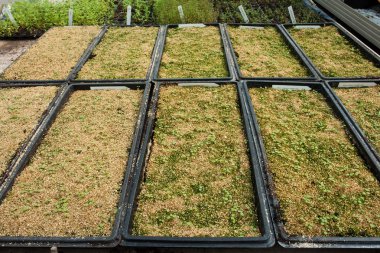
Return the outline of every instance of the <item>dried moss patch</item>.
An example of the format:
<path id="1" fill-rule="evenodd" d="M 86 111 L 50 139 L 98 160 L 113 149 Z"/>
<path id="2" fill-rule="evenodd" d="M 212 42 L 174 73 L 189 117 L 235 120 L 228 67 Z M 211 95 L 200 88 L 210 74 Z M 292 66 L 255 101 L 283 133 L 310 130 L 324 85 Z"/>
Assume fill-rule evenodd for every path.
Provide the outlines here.
<path id="1" fill-rule="evenodd" d="M 1 77 L 2 79 L 13 80 L 63 80 L 67 78 L 71 70 L 76 64 L 90 43 L 99 32 L 101 28 L 94 26 L 84 26 L 80 27 L 60 27 L 52 28 L 47 32 L 23 55 L 7 69 L 6 69 Z"/>
<path id="2" fill-rule="evenodd" d="M 379 154 L 380 152 L 380 86 L 378 85 L 375 87 L 368 88 L 346 89 L 335 89 L 336 93 L 350 112 L 360 126 L 364 131 L 366 135 Z"/>
<path id="3" fill-rule="evenodd" d="M 232 85 L 227 85 L 220 88 L 208 88 L 200 87 L 184 88 L 173 86 L 165 86 L 161 88 L 154 134 L 154 142 L 146 170 L 146 179 L 143 183 L 134 220 L 133 234 L 137 235 L 158 236 L 201 237 L 234 236 L 260 236 L 253 195 L 250 166 L 247 154 L 247 148 L 238 106 L 237 95 L 235 89 Z"/>
<path id="4" fill-rule="evenodd" d="M 280 202 L 282 217 L 284 221 L 286 232 L 291 235 L 306 236 L 380 236 L 380 219 L 378 211 L 380 207 L 380 187 L 379 183 L 367 167 L 346 133 L 342 122 L 334 116 L 332 109 L 328 106 L 323 96 L 315 91 L 283 91 L 261 88 L 251 88 L 250 93 L 259 121 L 269 163 L 269 168 L 274 180 L 275 192 Z"/>
<path id="5" fill-rule="evenodd" d="M 380 67 L 366 57 L 364 53 L 347 39 L 333 26 L 328 26 L 318 29 L 292 29 L 289 31 L 299 45 L 300 45 L 307 55 L 325 76 L 332 77 L 380 77 Z"/>
<path id="6" fill-rule="evenodd" d="M 274 27 L 268 27 L 264 29 L 238 29 L 240 28 L 229 27 L 228 30 L 242 74 L 248 77 L 305 77 L 309 76 L 308 71 L 296 57 L 279 32 Z"/>
<path id="7" fill-rule="evenodd" d="M 101 236 L 110 235 L 113 224 L 119 197 L 119 192 L 122 182 L 128 155 L 127 149 L 130 145 L 138 112 L 139 102 L 142 94 L 140 90 L 120 91 L 81 91 L 74 92 L 46 135 L 30 163 L 16 180 L 15 184 L 0 206 L 0 212 L 2 216 L 0 223 L 0 236 Z"/>
<path id="8" fill-rule="evenodd" d="M 29 87 L 25 88 L 4 88 L 0 89 L 0 150 L 0 179 L 6 169 L 10 160 L 20 146 L 26 139 L 31 132 L 33 128 L 35 128 L 39 120 L 53 98 L 57 90 L 57 87 Z"/>
<path id="9" fill-rule="evenodd" d="M 155 39 L 159 28 L 145 28 L 133 27 L 131 28 L 110 28 L 101 42 L 96 48 L 92 54 L 92 58 L 87 62 L 79 73 L 78 79 L 143 79 L 145 78 L 150 64 L 152 51 L 154 47 Z"/>
<path id="10" fill-rule="evenodd" d="M 225 61 L 221 38 L 218 27 L 206 27 L 204 28 L 189 28 L 169 29 L 168 31 L 165 48 L 160 67 L 159 76 L 162 78 L 191 78 L 224 77 L 228 76 L 227 66 Z"/>

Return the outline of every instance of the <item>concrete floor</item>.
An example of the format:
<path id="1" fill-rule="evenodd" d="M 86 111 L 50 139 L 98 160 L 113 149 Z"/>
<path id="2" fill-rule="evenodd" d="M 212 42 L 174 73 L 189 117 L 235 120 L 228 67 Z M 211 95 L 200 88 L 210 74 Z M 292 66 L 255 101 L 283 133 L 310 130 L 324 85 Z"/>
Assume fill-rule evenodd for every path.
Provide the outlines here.
<path id="1" fill-rule="evenodd" d="M 33 44 L 35 43 L 35 40 L 0 40 L 0 73 L 1 73 Z"/>

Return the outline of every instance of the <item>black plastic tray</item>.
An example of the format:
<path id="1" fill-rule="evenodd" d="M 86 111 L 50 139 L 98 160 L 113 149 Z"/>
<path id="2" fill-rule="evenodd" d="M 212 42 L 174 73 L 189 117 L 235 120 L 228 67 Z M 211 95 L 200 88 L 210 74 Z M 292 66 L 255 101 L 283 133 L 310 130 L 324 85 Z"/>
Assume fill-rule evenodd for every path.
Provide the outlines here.
<path id="1" fill-rule="evenodd" d="M 69 77 L 70 83 L 103 83 L 108 82 L 125 83 L 129 83 L 144 82 L 150 79 L 152 75 L 153 66 L 156 58 L 162 54 L 162 48 L 159 46 L 163 37 L 164 29 L 163 27 L 154 25 L 152 26 L 141 26 L 133 25 L 129 26 L 121 25 L 114 25 L 112 26 L 108 26 L 104 29 L 107 30 L 100 36 L 98 40 L 96 40 L 94 45 L 90 45 L 88 49 L 89 53 L 84 56 L 83 62 L 84 63 L 80 62 L 75 70 L 71 74 Z M 151 54 L 151 60 L 149 66 L 147 70 L 146 77 L 141 79 L 94 79 L 86 80 L 76 79 L 77 75 L 88 60 L 98 44 L 102 41 L 103 37 L 110 27 L 126 27 L 124 28 L 133 27 L 159 27 L 155 41 L 154 47 Z"/>
<path id="2" fill-rule="evenodd" d="M 380 81 L 380 76 L 378 77 L 330 77 L 324 76 L 318 68 L 310 59 L 300 45 L 298 45 L 294 38 L 290 34 L 287 29 L 295 26 L 299 26 L 318 25 L 322 27 L 327 26 L 332 26 L 336 27 L 342 36 L 343 36 L 362 51 L 367 58 L 373 62 L 378 66 L 380 66 L 380 56 L 373 51 L 369 48 L 364 43 L 349 32 L 342 26 L 335 22 L 329 22 L 325 23 L 301 24 L 283 24 L 279 26 L 283 32 L 289 39 L 289 40 L 293 41 L 299 51 L 314 69 L 322 80 L 346 81 L 370 80 L 375 81 Z"/>
<path id="3" fill-rule="evenodd" d="M 283 32 L 277 24 L 272 24 L 264 23 L 260 24 L 254 23 L 249 24 L 243 23 L 232 23 L 230 24 L 225 24 L 226 35 L 236 70 L 237 70 L 238 78 L 241 80 L 274 80 L 295 81 L 300 80 L 307 81 L 311 81 L 319 79 L 318 73 L 314 69 L 312 65 L 304 58 L 304 56 L 298 49 L 293 42 Z M 293 51 L 293 56 L 299 60 L 302 65 L 307 69 L 310 75 L 309 77 L 256 77 L 244 76 L 241 71 L 240 67 L 233 45 L 232 41 L 228 32 L 228 26 L 236 27 L 239 26 L 243 26 L 266 27 L 274 27 L 284 40 L 289 48 Z"/>
<path id="4" fill-rule="evenodd" d="M 335 99 L 331 95 L 326 84 L 315 82 L 292 83 L 258 82 L 243 82 L 243 87 L 246 99 L 249 107 L 251 130 L 255 145 L 257 149 L 256 159 L 260 161 L 259 166 L 266 184 L 266 188 L 271 210 L 276 238 L 280 246 L 287 248 L 362 248 L 380 248 L 380 237 L 332 237 L 318 236 L 314 237 L 290 236 L 286 233 L 281 217 L 281 210 L 280 205 L 274 190 L 274 183 L 271 174 L 268 169 L 268 165 L 264 143 L 261 134 L 260 128 L 249 93 L 248 87 L 269 87 L 274 84 L 279 85 L 308 86 L 314 90 L 319 91 L 326 98 L 326 102 L 330 105 L 334 112 L 344 123 L 354 143 L 362 157 L 378 180 L 380 181 L 380 168 L 379 163 L 371 157 L 366 143 L 358 135 L 356 129 L 350 124 L 346 114 L 342 110 L 336 103 Z"/>
<path id="5" fill-rule="evenodd" d="M 167 34 L 167 30 L 173 28 L 177 28 L 180 26 L 177 24 L 172 24 L 164 26 L 164 32 L 162 41 L 159 49 L 161 53 L 158 57 L 157 63 L 153 69 L 153 76 L 152 81 L 163 82 L 169 81 L 180 82 L 212 82 L 229 81 L 233 79 L 233 67 L 229 59 L 229 53 L 228 42 L 225 34 L 223 31 L 223 25 L 218 23 L 213 23 L 211 24 L 205 24 L 203 25 L 218 27 L 220 32 L 220 36 L 221 40 L 227 68 L 228 72 L 228 76 L 224 77 L 215 77 L 193 78 L 160 78 L 159 73 L 161 62 L 164 51 L 166 40 Z"/>
<path id="6" fill-rule="evenodd" d="M 379 160 L 380 163 L 380 156 L 367 138 L 364 132 L 357 122 L 356 123 L 355 117 L 352 116 L 349 110 L 345 107 L 343 102 L 340 99 L 338 95 L 334 92 L 333 87 L 337 87 L 337 83 L 335 83 L 328 82 L 326 85 L 332 96 L 333 96 L 337 103 L 342 109 L 344 113 L 348 115 L 347 118 L 351 120 L 350 122 L 357 131 L 359 136 L 369 145 L 368 149 L 369 149 L 373 152 L 374 156 Z M 378 87 L 380 84 L 379 82 L 377 85 Z"/>
<path id="7" fill-rule="evenodd" d="M 2 84 L 4 85 L 0 85 L 0 89 L 3 88 L 20 88 L 25 87 L 48 86 L 61 86 L 59 90 L 57 92 L 55 96 L 49 104 L 45 109 L 38 121 L 36 125 L 31 131 L 29 135 L 18 148 L 15 152 L 12 157 L 9 161 L 7 169 L 1 174 L 0 175 L 0 190 L 2 187 L 2 185 L 7 179 L 10 175 L 13 167 L 17 162 L 20 157 L 25 151 L 28 145 L 28 144 L 37 130 L 38 126 L 44 119 L 52 108 L 54 104 L 54 102 L 58 97 L 62 91 L 64 86 L 65 85 L 51 84 L 41 84 L 37 85 L 29 84 L 31 85 L 11 84 Z"/>
<path id="8" fill-rule="evenodd" d="M 270 214 L 268 207 L 268 203 L 265 195 L 264 184 L 258 166 L 254 165 L 258 162 L 254 156 L 255 149 L 253 141 L 249 134 L 248 117 L 245 100 L 243 94 L 241 84 L 234 83 L 238 93 L 239 105 L 245 131 L 247 138 L 247 143 L 250 152 L 249 156 L 252 167 L 252 180 L 254 180 L 254 190 L 260 228 L 262 236 L 258 237 L 248 237 L 244 238 L 234 237 L 218 237 L 214 238 L 194 237 L 184 238 L 186 237 L 167 237 L 145 236 L 135 236 L 130 233 L 133 224 L 133 220 L 142 178 L 144 174 L 144 170 L 149 154 L 149 147 L 152 140 L 160 90 L 160 86 L 166 84 L 156 83 L 153 90 L 152 99 L 148 116 L 145 132 L 142 140 L 140 152 L 135 171 L 132 181 L 126 214 L 126 218 L 123 227 L 123 239 L 121 245 L 128 247 L 146 247 L 159 248 L 164 247 L 187 248 L 268 248 L 274 246 L 274 235 L 272 229 Z M 218 84 L 223 85 L 223 83 Z"/>
<path id="9" fill-rule="evenodd" d="M 100 39 L 104 36 L 104 34 L 106 31 L 106 26 L 103 26 L 98 35 L 93 39 L 84 52 L 78 60 L 76 64 L 70 72 L 65 80 L 0 80 L 0 85 L 15 84 L 43 84 L 56 83 L 60 83 L 69 82 L 72 76 L 75 76 L 76 74 L 84 64 L 85 60 L 90 56 L 91 52 Z M 13 64 L 12 62 L 6 69 L 12 66 Z M 22 56 L 24 54 L 21 54 L 16 60 Z"/>
<path id="10" fill-rule="evenodd" d="M 0 237 L 0 246 L 5 247 L 49 247 L 53 246 L 66 247 L 114 247 L 120 242 L 120 225 L 124 216 L 125 204 L 131 176 L 130 176 L 134 168 L 141 139 L 148 103 L 149 95 L 151 88 L 151 83 L 136 83 L 134 84 L 127 84 L 117 85 L 111 84 L 114 86 L 126 86 L 132 89 L 144 89 L 144 93 L 141 100 L 138 118 L 137 119 L 127 163 L 123 183 L 120 190 L 120 198 L 118 204 L 117 211 L 111 235 L 107 237 L 44 237 L 14 236 Z M 53 106 L 39 126 L 36 132 L 30 141 L 25 152 L 19 160 L 8 179 L 0 190 L 0 202 L 4 200 L 8 192 L 12 187 L 17 177 L 26 166 L 33 156 L 44 136 L 67 101 L 71 93 L 78 89 L 88 89 L 92 86 L 110 86 L 105 82 L 104 84 L 81 84 L 65 85 L 60 94 L 55 100 Z"/>

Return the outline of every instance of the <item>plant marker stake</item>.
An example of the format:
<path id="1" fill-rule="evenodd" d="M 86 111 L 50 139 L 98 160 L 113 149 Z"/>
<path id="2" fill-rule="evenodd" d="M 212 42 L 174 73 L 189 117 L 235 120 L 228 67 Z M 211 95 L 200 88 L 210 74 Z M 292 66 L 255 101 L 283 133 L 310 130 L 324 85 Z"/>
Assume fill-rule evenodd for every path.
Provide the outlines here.
<path id="1" fill-rule="evenodd" d="M 182 5 L 179 5 L 178 8 L 179 13 L 182 23 L 185 23 L 185 18 L 183 10 Z"/>
<path id="2" fill-rule="evenodd" d="M 243 6 L 241 5 L 239 6 L 238 7 L 238 8 L 242 16 L 245 23 L 249 23 L 249 20 L 247 15 L 245 11 Z"/>
<path id="3" fill-rule="evenodd" d="M 9 8 L 10 7 L 4 7 L 3 9 L 3 13 L 4 12 L 7 17 L 8 15 L 9 20 L 13 23 L 13 25 L 17 26 L 17 23 L 14 18 Z"/>
<path id="4" fill-rule="evenodd" d="M 71 26 L 73 26 L 73 10 L 74 9 L 70 8 L 68 13 L 69 17 L 68 25 Z"/>
<path id="5" fill-rule="evenodd" d="M 297 23 L 294 12 L 292 6 L 289 6 L 288 9 L 291 20 L 292 23 L 295 24 Z"/>
<path id="6" fill-rule="evenodd" d="M 338 85 L 339 88 L 353 88 L 370 87 L 375 87 L 377 84 L 374 82 L 340 82 Z"/>
<path id="7" fill-rule="evenodd" d="M 131 5 L 128 5 L 127 10 L 127 12 L 126 25 L 129 26 L 131 25 L 131 16 L 132 12 L 131 14 L 132 9 Z"/>

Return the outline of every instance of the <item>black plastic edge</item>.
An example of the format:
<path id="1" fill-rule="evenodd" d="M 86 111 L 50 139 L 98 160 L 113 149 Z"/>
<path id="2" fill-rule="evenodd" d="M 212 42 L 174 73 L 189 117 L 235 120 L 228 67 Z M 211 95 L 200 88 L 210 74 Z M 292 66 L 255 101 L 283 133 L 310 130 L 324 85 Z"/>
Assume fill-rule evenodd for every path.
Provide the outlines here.
<path id="1" fill-rule="evenodd" d="M 192 238 L 176 237 L 164 237 L 134 236 L 129 233 L 133 222 L 133 216 L 136 206 L 139 189 L 144 173 L 143 173 L 149 154 L 150 143 L 153 137 L 153 131 L 155 122 L 159 96 L 160 86 L 166 84 L 158 82 L 154 86 L 146 127 L 140 150 L 135 172 L 133 174 L 133 182 L 130 191 L 126 216 L 122 229 L 122 235 L 123 237 L 121 245 L 130 248 L 139 248 L 143 247 L 150 248 L 239 248 L 267 248 L 272 247 L 275 243 L 268 203 L 266 197 L 264 184 L 258 166 L 253 166 L 256 162 L 252 153 L 255 149 L 253 146 L 253 141 L 250 135 L 250 130 L 248 124 L 249 117 L 248 116 L 247 107 L 240 83 L 232 82 L 224 82 L 218 84 L 235 84 L 237 90 L 240 110 L 243 121 L 243 126 L 248 140 L 247 144 L 249 148 L 251 167 L 253 173 L 252 178 L 255 182 L 254 190 L 256 197 L 256 204 L 260 227 L 262 233 L 262 237 L 242 238 L 222 237 L 214 238 L 206 238 L 196 237 Z"/>
<path id="2" fill-rule="evenodd" d="M 142 83 L 129 84 L 129 83 L 114 85 L 117 86 L 126 86 L 130 88 L 143 88 L 144 92 L 140 102 L 139 114 L 135 125 L 131 147 L 126 164 L 126 168 L 122 185 L 120 191 L 120 197 L 117 206 L 117 211 L 111 234 L 109 237 L 24 237 L 18 236 L 0 237 L 0 247 L 46 247 L 57 246 L 62 247 L 101 248 L 115 247 L 119 244 L 121 235 L 120 226 L 123 220 L 126 206 L 126 200 L 132 174 L 137 158 L 137 154 L 140 144 L 143 129 L 145 116 L 146 115 L 151 84 L 148 82 Z M 32 158 L 44 136 L 48 131 L 50 127 L 68 100 L 70 95 L 78 88 L 83 89 L 87 89 L 92 86 L 99 86 L 106 85 L 101 83 L 93 84 L 89 84 L 66 84 L 62 89 L 60 93 L 55 99 L 49 111 L 37 128 L 35 133 L 30 140 L 24 153 L 12 170 L 12 174 L 0 190 L 0 202 L 4 200 L 8 192 L 12 187 L 16 179 L 22 172 Z"/>
<path id="3" fill-rule="evenodd" d="M 158 59 L 157 65 L 154 71 L 152 80 L 158 82 L 166 82 L 170 81 L 177 82 L 197 82 L 201 81 L 206 82 L 233 81 L 233 65 L 232 67 L 228 58 L 228 43 L 225 35 L 222 30 L 222 24 L 216 23 L 211 23 L 209 24 L 205 24 L 203 25 L 218 27 L 221 41 L 221 45 L 224 55 L 225 63 L 227 67 L 228 76 L 224 77 L 218 77 L 196 78 L 159 78 L 159 72 L 162 59 L 162 56 L 164 52 L 168 30 L 169 29 L 174 28 L 178 28 L 179 24 L 164 25 L 165 29 L 162 40 L 161 51 L 162 52 Z"/>
<path id="4" fill-rule="evenodd" d="M 321 236 L 315 237 L 289 236 L 285 231 L 281 218 L 279 202 L 274 191 L 274 183 L 272 176 L 267 167 L 268 161 L 260 128 L 249 92 L 248 87 L 260 87 L 271 83 L 253 82 L 244 81 L 243 86 L 249 108 L 250 116 L 252 119 L 253 124 L 251 129 L 253 137 L 258 149 L 257 159 L 260 161 L 260 169 L 266 185 L 267 195 L 270 202 L 270 208 L 273 220 L 275 234 L 279 245 L 284 248 L 315 248 L 334 248 L 339 249 L 372 248 L 370 249 L 380 248 L 380 237 L 327 237 Z M 308 82 L 300 83 L 292 83 L 283 83 L 280 85 L 296 85 L 307 86 L 319 92 L 326 98 L 326 102 L 334 112 L 337 117 L 342 120 L 344 125 L 347 129 L 358 151 L 361 156 L 368 164 L 375 176 L 380 182 L 380 167 L 379 162 L 374 162 L 370 158 L 364 142 L 353 128 L 351 124 L 346 124 L 349 122 L 346 115 L 343 113 L 342 109 L 337 106 L 333 97 L 332 98 L 325 83 L 312 83 Z"/>
<path id="5" fill-rule="evenodd" d="M 312 67 L 306 62 L 304 60 L 302 56 L 292 44 L 284 34 L 278 25 L 269 23 L 258 24 L 254 23 L 246 24 L 248 23 L 227 23 L 224 27 L 226 32 L 226 36 L 232 57 L 234 65 L 236 69 L 238 74 L 238 78 L 241 80 L 272 80 L 295 81 L 313 81 L 319 79 L 318 75 L 314 72 Z M 267 27 L 271 27 L 275 28 L 288 47 L 292 52 L 294 57 L 299 61 L 302 66 L 306 68 L 310 75 L 311 76 L 305 77 L 256 77 L 244 76 L 241 71 L 240 67 L 233 45 L 231 38 L 228 31 L 229 26 L 233 27 L 242 26 L 250 26 Z"/>
<path id="6" fill-rule="evenodd" d="M 283 24 L 279 25 L 284 34 L 288 37 L 297 48 L 298 50 L 303 56 L 318 75 L 322 80 L 341 81 L 356 81 L 365 80 L 380 81 L 380 77 L 328 77 L 322 74 L 322 73 L 319 69 L 312 61 L 307 55 L 305 51 L 302 48 L 291 35 L 287 29 L 290 27 L 299 26 L 307 26 L 307 24 Z M 362 51 L 366 57 L 379 66 L 380 66 L 380 56 L 378 55 L 352 34 L 348 32 L 345 28 L 335 22 L 328 22 L 324 23 L 316 23 L 312 25 L 329 26 L 333 26 L 337 28 L 341 35 Z"/>

